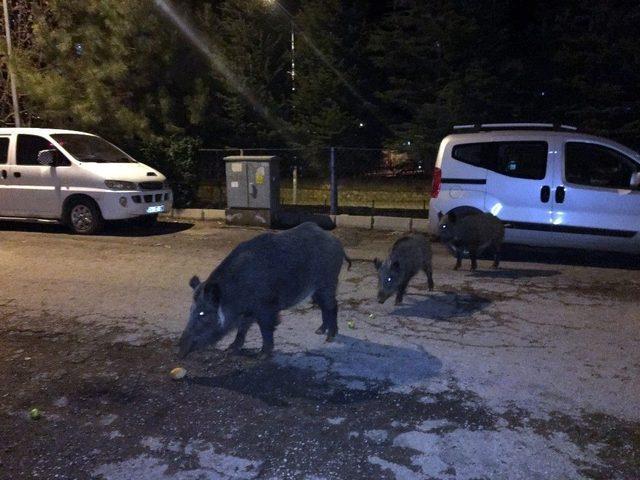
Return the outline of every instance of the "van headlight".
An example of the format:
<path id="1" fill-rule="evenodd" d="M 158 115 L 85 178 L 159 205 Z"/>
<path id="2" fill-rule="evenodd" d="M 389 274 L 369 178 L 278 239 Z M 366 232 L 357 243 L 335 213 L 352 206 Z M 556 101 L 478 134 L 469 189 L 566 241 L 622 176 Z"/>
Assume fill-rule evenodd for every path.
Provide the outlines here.
<path id="1" fill-rule="evenodd" d="M 106 180 L 105 183 L 106 187 L 112 190 L 137 190 L 137 185 L 133 182 L 126 181 L 110 180 Z"/>

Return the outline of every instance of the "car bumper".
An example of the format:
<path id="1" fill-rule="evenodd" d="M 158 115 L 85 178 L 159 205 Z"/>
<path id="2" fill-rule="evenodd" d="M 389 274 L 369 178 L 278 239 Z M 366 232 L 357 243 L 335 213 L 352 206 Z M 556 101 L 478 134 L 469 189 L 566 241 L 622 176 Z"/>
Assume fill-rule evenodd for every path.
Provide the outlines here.
<path id="1" fill-rule="evenodd" d="M 165 213 L 171 210 L 173 203 L 173 196 L 171 190 L 167 190 L 127 192 L 114 192 L 104 196 L 98 201 L 103 218 L 107 220 L 117 220 L 133 218 L 146 215 Z"/>

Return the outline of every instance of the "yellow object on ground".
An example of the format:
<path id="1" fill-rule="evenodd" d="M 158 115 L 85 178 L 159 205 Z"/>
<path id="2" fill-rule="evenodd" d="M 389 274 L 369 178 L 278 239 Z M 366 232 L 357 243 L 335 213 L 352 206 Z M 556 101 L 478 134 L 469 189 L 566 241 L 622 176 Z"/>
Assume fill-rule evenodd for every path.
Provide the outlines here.
<path id="1" fill-rule="evenodd" d="M 177 368 L 172 369 L 170 373 L 171 377 L 175 380 L 177 380 L 181 379 L 185 377 L 187 372 L 185 368 L 179 367 L 175 367 Z"/>

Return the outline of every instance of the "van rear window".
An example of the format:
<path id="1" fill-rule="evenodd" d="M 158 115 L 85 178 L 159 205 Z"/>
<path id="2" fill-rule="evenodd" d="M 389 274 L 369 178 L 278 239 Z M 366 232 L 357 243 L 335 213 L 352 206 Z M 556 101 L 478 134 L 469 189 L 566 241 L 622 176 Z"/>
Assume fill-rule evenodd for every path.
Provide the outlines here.
<path id="1" fill-rule="evenodd" d="M 512 141 L 508 142 L 485 142 L 455 145 L 451 156 L 457 160 L 481 168 L 487 169 L 506 176 L 527 179 L 543 179 L 546 175 L 548 144 L 542 141 Z"/>

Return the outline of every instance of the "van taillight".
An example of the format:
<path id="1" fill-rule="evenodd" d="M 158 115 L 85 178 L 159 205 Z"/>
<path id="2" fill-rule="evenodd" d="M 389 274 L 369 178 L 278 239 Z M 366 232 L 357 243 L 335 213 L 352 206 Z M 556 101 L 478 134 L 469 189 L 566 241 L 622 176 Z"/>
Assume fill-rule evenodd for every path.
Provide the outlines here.
<path id="1" fill-rule="evenodd" d="M 432 190 L 431 194 L 431 198 L 437 198 L 440 192 L 441 186 L 442 172 L 440 168 L 436 167 L 434 168 L 433 177 Z"/>

